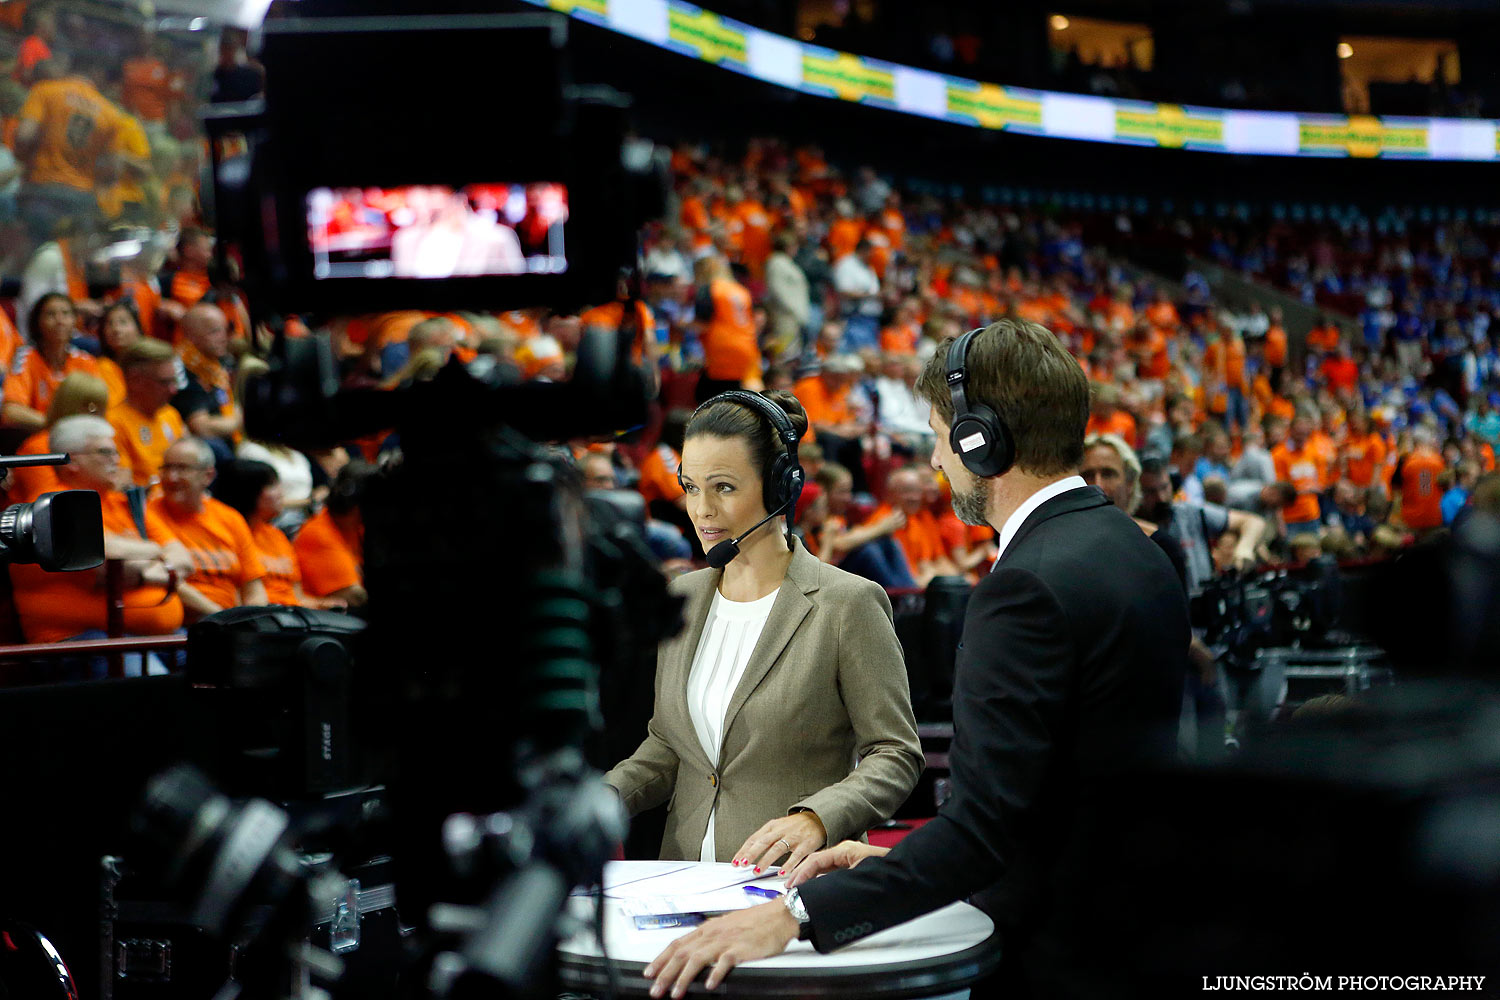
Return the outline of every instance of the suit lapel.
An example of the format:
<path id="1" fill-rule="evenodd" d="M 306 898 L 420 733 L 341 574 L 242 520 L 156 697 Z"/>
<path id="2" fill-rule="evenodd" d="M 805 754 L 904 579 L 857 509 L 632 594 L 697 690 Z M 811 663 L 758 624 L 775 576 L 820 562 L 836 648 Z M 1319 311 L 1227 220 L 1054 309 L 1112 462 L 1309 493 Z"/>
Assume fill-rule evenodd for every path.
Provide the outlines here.
<path id="1" fill-rule="evenodd" d="M 792 639 L 796 631 L 812 608 L 812 603 L 805 595 L 817 589 L 817 572 L 820 562 L 797 542 L 793 559 L 764 627 L 726 711 L 723 729 L 725 741 L 738 713 Z M 721 765 L 723 760 L 721 740 Z"/>
<path id="2" fill-rule="evenodd" d="M 1052 498 L 1042 504 L 1028 516 L 1010 542 L 999 562 L 1003 564 L 1016 550 L 1023 540 L 1041 524 L 1057 516 L 1106 505 L 1110 502 L 1095 486 L 1073 489 Z"/>

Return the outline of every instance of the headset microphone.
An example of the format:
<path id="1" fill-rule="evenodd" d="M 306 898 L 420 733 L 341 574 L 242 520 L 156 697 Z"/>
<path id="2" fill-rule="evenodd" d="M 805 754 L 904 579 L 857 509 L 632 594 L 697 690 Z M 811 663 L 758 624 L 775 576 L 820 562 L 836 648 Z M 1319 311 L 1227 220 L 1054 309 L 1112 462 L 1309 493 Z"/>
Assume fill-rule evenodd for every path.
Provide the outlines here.
<path id="1" fill-rule="evenodd" d="M 705 558 L 711 568 L 722 569 L 739 554 L 741 542 L 784 511 L 793 500 L 789 499 L 757 524 L 736 538 L 728 539 L 717 544 L 707 552 Z"/>

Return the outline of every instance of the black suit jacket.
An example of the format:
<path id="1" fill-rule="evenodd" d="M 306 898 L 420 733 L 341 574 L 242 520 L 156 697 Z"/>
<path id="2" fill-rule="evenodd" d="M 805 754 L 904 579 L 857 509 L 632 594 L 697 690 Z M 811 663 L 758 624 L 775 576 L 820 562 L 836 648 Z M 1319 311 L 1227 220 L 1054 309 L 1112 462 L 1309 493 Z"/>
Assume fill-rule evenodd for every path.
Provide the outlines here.
<path id="1" fill-rule="evenodd" d="M 802 889 L 817 950 L 829 951 L 967 896 L 993 916 L 1003 937 L 1003 980 L 1028 982 L 1039 995 L 1097 995 L 1109 981 L 1087 927 L 1097 925 L 1083 864 L 1090 856 L 1090 838 L 1109 822 L 1100 814 L 1104 788 L 1150 758 L 1172 753 L 1190 636 L 1184 591 L 1164 553 L 1097 489 L 1086 486 L 1049 499 L 1027 518 L 992 573 L 974 589 L 956 662 L 953 707 L 955 735 L 950 754 L 953 794 L 932 821 L 908 836 L 886 856 L 809 882 Z"/>

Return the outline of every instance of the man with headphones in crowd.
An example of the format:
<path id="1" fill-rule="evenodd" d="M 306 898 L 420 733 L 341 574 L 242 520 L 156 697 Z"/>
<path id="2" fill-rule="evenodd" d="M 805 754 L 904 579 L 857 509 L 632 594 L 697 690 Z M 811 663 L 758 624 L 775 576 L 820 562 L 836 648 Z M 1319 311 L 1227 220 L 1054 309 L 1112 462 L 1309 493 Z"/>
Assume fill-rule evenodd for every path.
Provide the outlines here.
<path id="1" fill-rule="evenodd" d="M 931 462 L 951 480 L 954 511 L 968 524 L 988 524 L 998 531 L 1000 557 L 970 599 L 955 667 L 952 796 L 933 819 L 889 851 L 847 841 L 816 853 L 791 872 L 786 898 L 710 920 L 669 947 L 645 969 L 653 996 L 681 995 L 704 968 L 711 990 L 739 963 L 774 955 L 799 936 L 826 953 L 957 900 L 969 899 L 993 917 L 1001 943 L 1001 964 L 988 986 L 1008 996 L 1106 996 L 1128 991 L 1128 978 L 1111 962 L 1107 938 L 1127 915 L 1120 900 L 1098 898 L 1087 876 L 1098 831 L 1110 829 L 1109 794 L 1124 774 L 1172 753 L 1189 641 L 1188 610 L 1181 586 L 1167 558 L 1124 513 L 1078 475 L 1089 412 L 1088 382 L 1055 335 L 1035 324 L 1006 319 L 962 336 L 934 354 L 916 388 L 932 405 L 931 425 L 938 442 Z"/>

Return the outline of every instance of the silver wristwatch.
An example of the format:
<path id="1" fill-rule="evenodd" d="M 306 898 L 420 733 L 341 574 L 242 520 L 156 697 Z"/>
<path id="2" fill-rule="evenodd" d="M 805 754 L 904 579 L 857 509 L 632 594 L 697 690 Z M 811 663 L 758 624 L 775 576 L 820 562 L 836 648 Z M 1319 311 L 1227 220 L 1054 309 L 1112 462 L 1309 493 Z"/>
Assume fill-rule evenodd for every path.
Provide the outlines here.
<path id="1" fill-rule="evenodd" d="M 800 896 L 800 888 L 792 888 L 783 897 L 784 904 L 797 922 L 799 927 L 798 940 L 806 940 L 810 939 L 811 923 L 807 909 Z"/>

